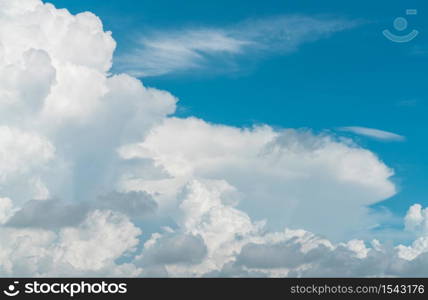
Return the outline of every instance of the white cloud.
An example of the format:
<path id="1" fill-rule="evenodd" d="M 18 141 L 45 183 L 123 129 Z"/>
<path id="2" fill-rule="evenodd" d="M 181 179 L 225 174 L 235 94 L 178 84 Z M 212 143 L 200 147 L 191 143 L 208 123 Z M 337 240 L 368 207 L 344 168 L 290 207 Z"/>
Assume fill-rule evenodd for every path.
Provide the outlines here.
<path id="1" fill-rule="evenodd" d="M 14 215 L 13 206 L 12 200 L 8 198 L 0 198 L 0 224 L 2 224 L 6 223 L 9 219 L 10 217 Z"/>
<path id="2" fill-rule="evenodd" d="M 263 223 L 253 223 L 246 213 L 235 208 L 230 204 L 223 203 L 223 197 L 227 195 L 231 187 L 224 181 L 203 180 L 205 181 L 193 180 L 186 185 L 181 193 L 175 217 L 179 229 L 175 231 L 168 230 L 164 233 L 154 233 L 150 240 L 146 242 L 142 253 L 137 259 L 137 263 L 147 267 L 156 262 L 153 257 L 153 252 L 161 253 L 170 252 L 171 257 L 178 257 L 177 251 L 158 249 L 165 243 L 165 239 L 176 239 L 180 240 L 187 236 L 200 237 L 203 244 L 198 243 L 199 261 L 187 260 L 173 261 L 168 263 L 166 258 L 162 258 L 165 265 L 165 271 L 172 276 L 201 276 L 205 273 L 220 269 L 226 263 L 233 261 L 235 255 L 250 237 L 257 235 L 263 227 Z M 205 248 L 203 255 L 200 248 Z M 181 258 L 185 255 L 181 254 Z"/>
<path id="3" fill-rule="evenodd" d="M 112 197 L 121 164 L 115 149 L 122 144 L 142 139 L 149 129 L 175 110 L 176 98 L 164 91 L 146 87 L 138 80 L 122 73 L 111 77 L 107 72 L 110 68 L 115 44 L 110 32 L 105 32 L 99 19 L 91 13 L 72 15 L 66 10 L 59 10 L 50 4 L 44 4 L 38 0 L 8 1 L 0 0 L 0 117 L 0 215 L 3 225 L 0 229 L 1 240 L 8 240 L 0 246 L 0 273 L 4 275 L 41 275 L 102 274 L 139 275 L 137 268 L 128 264 L 116 265 L 114 261 L 139 243 L 140 230 L 122 212 L 137 220 L 145 213 L 140 210 L 147 208 L 157 208 L 151 197 L 147 203 L 128 196 Z M 59 197 L 65 202 L 49 200 L 50 195 Z M 99 195 L 109 195 L 99 200 Z"/>
<path id="4" fill-rule="evenodd" d="M 355 134 L 361 135 L 380 140 L 389 141 L 401 141 L 405 140 L 405 137 L 394 133 L 377 129 L 362 127 L 355 126 L 351 126 L 349 127 L 344 127 L 340 128 L 341 131 L 345 131 L 354 133 Z"/>
<path id="5" fill-rule="evenodd" d="M 207 249 L 203 239 L 199 236 L 190 234 L 175 234 L 167 233 L 163 235 L 157 233 L 152 235 L 151 239 L 146 242 L 142 257 L 136 259 L 141 260 L 143 265 L 158 265 L 189 264 L 197 264 L 202 262 L 207 253 Z"/>
<path id="6" fill-rule="evenodd" d="M 428 210 L 426 207 L 424 210 L 420 204 L 413 204 L 409 209 L 405 217 L 405 228 L 410 231 L 419 232 L 423 232 L 428 233 Z"/>
<path id="7" fill-rule="evenodd" d="M 104 274 L 114 274 L 126 266 L 117 266 L 114 261 L 127 252 L 132 251 L 137 244 L 141 230 L 137 228 L 123 215 L 109 211 L 94 211 L 77 227 L 64 228 L 57 233 L 45 230 L 27 229 L 0 228 L 0 236 L 3 242 L 0 248 L 0 272 L 4 275 L 27 276 L 69 276 L 73 274 L 96 274 L 97 270 Z M 134 275 L 130 272 L 128 276 Z"/>
<path id="8" fill-rule="evenodd" d="M 98 209 L 106 210 L 110 210 L 124 214 L 133 221 L 140 221 L 151 218 L 155 215 L 157 208 L 157 204 L 150 195 L 144 192 L 131 192 L 127 193 L 111 192 L 106 195 L 99 196 L 95 201 L 73 202 L 68 203 L 57 199 L 40 199 L 27 201 L 20 209 L 14 209 L 12 216 L 11 213 L 11 207 L 5 206 L 5 210 L 4 214 L 10 216 L 3 222 L 7 227 L 24 228 L 34 228 L 49 229 L 53 230 L 65 227 L 71 227 L 79 225 L 85 219 L 87 215 Z M 10 198 L 0 198 L 4 201 L 3 205 L 9 205 Z"/>
<path id="9" fill-rule="evenodd" d="M 405 229 L 415 234 L 417 238 L 413 241 L 412 245 L 408 246 L 400 245 L 397 248 L 399 252 L 399 256 L 404 259 L 408 260 L 412 260 L 416 258 L 420 255 L 428 252 L 428 208 L 424 208 L 419 204 L 413 204 L 408 210 L 406 215 L 404 219 Z"/>
<path id="10" fill-rule="evenodd" d="M 304 130 L 284 130 L 276 131 L 267 126 L 244 129 L 210 124 L 195 118 L 182 119 L 168 118 L 163 124 L 155 128 L 142 143 L 122 147 L 120 153 L 123 158 L 153 159 L 155 164 L 167 172 L 171 178 L 164 177 L 157 180 L 143 180 L 133 177 L 124 180 L 122 184 L 124 189 L 141 189 L 163 196 L 157 197 L 161 207 L 173 205 L 180 187 L 192 178 L 205 178 L 225 181 L 233 188 L 229 195 L 236 200 L 241 199 L 238 207 L 257 220 L 266 219 L 270 225 L 279 228 L 286 226 L 301 226 L 307 229 L 339 238 L 346 236 L 352 231 L 366 231 L 371 221 L 366 206 L 383 200 L 395 194 L 395 187 L 390 179 L 394 172 L 382 163 L 372 152 L 361 148 L 348 141 L 340 141 L 326 134 L 316 135 Z M 314 218 L 310 212 L 317 211 L 320 218 Z M 324 222 L 323 218 L 328 218 L 329 222 Z"/>
<path id="11" fill-rule="evenodd" d="M 110 32 L 104 32 L 100 20 L 91 13 L 72 15 L 66 10 L 58 10 L 50 4 L 44 4 L 40 1 L 25 0 L 19 2 L 1 1 L 0 9 L 3 16 L 0 21 L 0 71 L 1 119 L 1 142 L 0 161 L 2 165 L 1 180 L 10 179 L 2 188 L 2 194 L 20 203 L 33 198 L 43 199 L 55 194 L 70 200 L 77 198 L 95 198 L 101 193 L 109 192 L 114 184 L 115 173 L 119 163 L 115 150 L 120 144 L 141 139 L 147 130 L 175 110 L 176 99 L 167 92 L 145 87 L 136 79 L 124 74 L 109 76 L 107 72 L 110 68 L 115 44 Z"/>
<path id="12" fill-rule="evenodd" d="M 125 252 L 130 251 L 138 244 L 138 237 L 142 232 L 124 216 L 120 214 L 109 211 L 97 211 L 90 214 L 84 222 L 76 228 L 65 228 L 59 234 L 60 241 L 54 249 L 54 262 L 69 263 L 74 269 L 85 271 L 96 271 L 109 264 L 113 264 L 114 260 L 122 256 Z"/>
<path id="13" fill-rule="evenodd" d="M 426 245 L 426 238 L 421 237 L 425 242 L 414 243 L 412 247 L 399 246 L 394 248 L 373 239 L 369 245 L 359 240 L 352 240 L 347 243 L 341 243 L 335 244 L 305 231 L 296 232 L 286 231 L 282 233 L 276 233 L 277 238 L 274 242 L 269 238 L 269 234 L 261 237 L 257 240 L 243 246 L 233 263 L 225 264 L 222 270 L 205 274 L 209 276 L 231 276 L 282 277 L 286 276 L 293 277 L 380 277 L 385 276 L 392 277 L 427 276 L 426 268 L 428 255 L 424 252 L 415 253 Z M 408 256 L 403 255 L 404 250 L 408 251 Z M 305 250 L 308 243 L 311 247 Z"/>
<path id="14" fill-rule="evenodd" d="M 0 163 L 1 167 L 0 176 L 0 195 L 8 197 L 18 202 L 22 202 L 31 198 L 39 198 L 41 189 L 37 190 L 37 184 L 40 189 L 44 184 L 40 178 L 55 161 L 57 156 L 56 149 L 52 142 L 48 138 L 33 130 L 26 131 L 13 127 L 0 125 Z"/>
<path id="15" fill-rule="evenodd" d="M 223 66 L 227 66 L 229 62 L 233 62 L 233 58 L 251 53 L 270 53 L 274 52 L 287 53 L 295 50 L 302 44 L 320 39 L 333 33 L 354 27 L 357 23 L 341 19 L 334 19 L 316 18 L 304 16 L 281 16 L 264 19 L 247 21 L 225 28 L 211 28 L 207 27 L 165 31 L 159 31 L 137 38 L 135 48 L 117 57 L 115 68 L 138 77 L 157 76 L 175 72 L 199 69 L 209 68 L 211 73 L 216 64 L 221 60 Z"/>
<path id="16" fill-rule="evenodd" d="M 18 129 L 12 128 L 5 126 L 0 126 L 0 163 L 2 167 L 2 171 L 0 175 L 0 182 L 6 182 L 10 177 L 21 176 L 29 172 L 33 169 L 53 159 L 55 155 L 55 148 L 47 139 L 35 133 L 25 132 Z"/>
<path id="17" fill-rule="evenodd" d="M 368 244 L 352 237 L 368 231 L 380 219 L 370 214 L 367 207 L 395 194 L 397 189 L 391 179 L 393 172 L 372 152 L 348 140 L 302 130 L 276 130 L 269 126 L 257 126 L 245 129 L 213 124 L 194 118 L 183 119 L 167 117 L 174 112 L 177 99 L 168 92 L 146 87 L 137 79 L 125 74 L 108 75 L 115 44 L 110 33 L 103 30 L 100 19 L 89 13 L 74 15 L 37 0 L 8 1 L 0 0 L 0 238 L 0 274 L 4 276 L 223 276 L 363 276 L 424 274 L 428 262 L 426 252 L 425 208 L 413 206 L 404 222 L 417 238 L 413 244 L 388 247 L 378 242 Z M 147 39 L 153 47 L 188 55 L 190 62 L 218 53 L 238 54 L 250 47 L 259 51 L 268 44 L 273 51 L 291 51 L 303 43 L 343 29 L 343 22 L 296 17 L 245 23 L 223 31 L 195 32 L 185 31 L 190 41 L 174 33 L 166 39 L 163 35 Z M 166 42 L 177 41 L 177 48 Z"/>

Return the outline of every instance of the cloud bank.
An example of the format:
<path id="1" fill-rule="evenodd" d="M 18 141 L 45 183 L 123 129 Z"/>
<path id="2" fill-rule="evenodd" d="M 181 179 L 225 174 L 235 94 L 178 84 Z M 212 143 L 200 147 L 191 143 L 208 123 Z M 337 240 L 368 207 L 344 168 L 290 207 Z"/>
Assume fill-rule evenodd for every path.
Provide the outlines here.
<path id="1" fill-rule="evenodd" d="M 367 207 L 394 195 L 397 190 L 391 178 L 394 173 L 375 153 L 361 147 L 351 140 L 329 134 L 295 129 L 274 129 L 268 125 L 240 128 L 208 123 L 195 117 L 183 119 L 172 117 L 178 100 L 168 92 L 144 86 L 142 82 L 127 74 L 110 74 L 115 43 L 96 16 L 87 12 L 75 15 L 38 0 L 0 1 L 0 276 L 393 276 L 426 276 L 427 252 L 426 210 L 419 205 L 411 207 L 405 219 L 405 231 L 416 240 L 409 245 L 387 246 L 374 239 L 369 243 L 354 237 L 371 231 L 382 218 Z M 244 46 L 225 40 L 219 51 L 234 51 Z M 197 45 L 211 50 L 212 44 Z"/>

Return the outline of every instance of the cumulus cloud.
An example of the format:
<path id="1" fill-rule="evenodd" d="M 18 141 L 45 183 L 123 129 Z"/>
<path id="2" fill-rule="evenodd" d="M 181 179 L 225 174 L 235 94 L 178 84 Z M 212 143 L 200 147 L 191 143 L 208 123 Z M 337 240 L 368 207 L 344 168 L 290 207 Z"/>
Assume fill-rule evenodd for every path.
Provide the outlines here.
<path id="1" fill-rule="evenodd" d="M 427 272 L 425 268 L 427 257 L 426 253 L 420 253 L 411 258 L 402 256 L 402 245 L 395 247 L 382 244 L 376 240 L 372 240 L 369 245 L 360 240 L 352 240 L 346 243 L 334 244 L 310 233 L 301 231 L 286 231 L 282 233 L 276 233 L 276 240 L 272 241 L 271 234 L 261 237 L 256 241 L 245 245 L 232 263 L 225 264 L 221 270 L 205 274 L 211 277 L 223 276 L 255 277 L 380 277 L 384 276 L 391 277 L 427 277 Z"/>
<path id="2" fill-rule="evenodd" d="M 48 230 L 1 228 L 0 233 L 2 241 L 0 256 L 0 270 L 2 275 L 27 276 L 45 276 L 49 275 L 68 276 L 75 274 L 97 274 L 97 270 L 104 274 L 116 274 L 122 268 L 127 266 L 116 266 L 115 260 L 134 248 L 137 244 L 141 230 L 134 226 L 124 215 L 108 211 L 97 211 L 91 213 L 79 226 L 64 228 L 57 233 Z M 131 271 L 128 276 L 132 275 Z"/>
<path id="3" fill-rule="evenodd" d="M 13 206 L 11 199 L 7 198 L 0 198 L 0 224 L 2 224 L 6 223 L 9 219 L 10 217 L 14 215 Z"/>
<path id="4" fill-rule="evenodd" d="M 397 247 L 399 251 L 399 256 L 404 259 L 409 260 L 414 260 L 428 251 L 428 208 L 424 208 L 419 204 L 413 204 L 408 210 L 404 220 L 405 229 L 413 233 L 417 237 L 410 246 L 400 245 Z"/>
<path id="5" fill-rule="evenodd" d="M 230 201 L 239 202 L 238 207 L 257 220 L 267 219 L 268 223 L 278 229 L 287 226 L 297 226 L 338 238 L 343 238 L 353 230 L 364 230 L 364 226 L 370 226 L 370 214 L 366 206 L 379 202 L 395 194 L 396 190 L 390 179 L 394 172 L 371 152 L 356 145 L 349 141 L 341 141 L 325 134 L 317 135 L 305 130 L 283 130 L 277 131 L 268 126 L 264 126 L 245 129 L 210 124 L 195 118 L 182 119 L 169 118 L 161 125 L 153 129 L 144 142 L 122 147 L 119 152 L 124 159 L 151 158 L 172 177 L 148 181 L 135 178 L 125 180 L 121 183 L 124 189 L 141 189 L 164 195 L 159 200 L 160 206 L 169 205 L 174 202 L 177 196 L 177 189 L 171 191 L 171 186 L 183 184 L 190 178 L 207 178 L 217 180 L 225 180 L 231 187 L 228 197 Z M 310 212 L 316 211 L 320 217 L 314 218 Z M 330 222 L 324 222 L 324 218 L 328 218 Z"/>
<path id="6" fill-rule="evenodd" d="M 196 118 L 181 119 L 168 116 L 175 111 L 177 99 L 167 92 L 145 86 L 137 79 L 127 74 L 109 74 L 115 43 L 109 32 L 105 32 L 99 19 L 91 13 L 73 14 L 37 0 L 0 1 L 0 241 L 0 274 L 6 276 L 322 276 L 424 275 L 427 255 L 426 214 L 422 206 L 413 206 L 405 219 L 405 227 L 417 238 L 409 245 L 387 246 L 375 240 L 369 244 L 353 237 L 369 231 L 380 219 L 368 207 L 396 194 L 396 188 L 391 179 L 394 173 L 377 155 L 348 139 L 308 130 L 275 129 L 267 125 L 241 128 L 208 123 Z M 275 51 L 292 51 L 304 43 L 344 29 L 343 22 L 295 17 L 258 21 L 253 29 L 246 23 L 223 31 L 173 33 L 146 37 L 151 49 L 146 55 L 161 47 L 168 57 L 172 42 L 177 44 L 172 54 L 185 55 L 183 62 L 201 63 L 208 56 L 219 53 L 238 54 L 250 47 L 262 49 L 268 44 Z M 172 65 L 163 72 L 189 67 Z"/>
<path id="7" fill-rule="evenodd" d="M 54 146 L 45 138 L 37 134 L 38 133 L 25 132 L 19 129 L 6 126 L 0 126 L 0 163 L 2 166 L 2 172 L 0 176 L 0 181 L 5 182 L 9 180 L 14 176 L 21 176 L 24 174 L 31 172 L 31 170 L 40 166 L 54 158 L 55 152 Z"/>
<path id="8" fill-rule="evenodd" d="M 14 1 L 0 0 L 0 117 L 0 179 L 2 240 L 8 240 L 0 246 L 1 273 L 10 275 L 89 274 L 93 272 L 136 275 L 136 268 L 127 264 L 115 265 L 115 260 L 138 244 L 141 231 L 130 220 L 137 222 L 147 214 L 153 214 L 158 204 L 145 192 L 119 193 L 115 184 L 121 168 L 116 149 L 119 145 L 142 139 L 149 129 L 175 110 L 176 98 L 164 91 L 146 87 L 137 79 L 121 74 L 109 75 L 115 43 L 110 32 L 105 32 L 98 17 L 89 12 L 73 15 L 64 9 L 56 9 L 53 5 L 36 0 Z"/>
<path id="9" fill-rule="evenodd" d="M 138 237 L 142 232 L 125 217 L 119 214 L 106 211 L 94 211 L 86 220 L 76 228 L 66 228 L 60 232 L 60 242 L 56 249 L 55 259 L 61 261 L 65 261 L 77 269 L 86 270 L 97 270 L 109 263 L 113 263 L 115 259 L 120 257 L 127 251 L 129 251 L 138 244 Z"/>
<path id="10" fill-rule="evenodd" d="M 409 208 L 407 213 L 405 217 L 405 228 L 410 231 L 420 232 L 424 233 L 428 233 L 428 210 L 427 208 L 423 208 L 420 204 L 414 204 Z"/>
<path id="11" fill-rule="evenodd" d="M 63 227 L 75 226 L 81 223 L 87 215 L 87 209 L 86 205 L 80 205 L 66 204 L 58 200 L 48 200 L 42 201 L 34 200 L 30 200 L 9 219 L 6 225 L 12 227 L 20 227 L 52 229 L 57 229 Z"/>
<path id="12" fill-rule="evenodd" d="M 99 196 L 95 201 L 73 202 L 69 203 L 56 199 L 47 199 L 43 201 L 37 200 L 31 200 L 27 202 L 9 218 L 5 225 L 18 228 L 21 227 L 50 229 L 54 230 L 59 228 L 79 225 L 91 211 L 98 209 L 109 210 L 122 213 L 131 219 L 139 221 L 145 219 L 145 217 L 153 215 L 157 209 L 157 204 L 150 195 L 144 192 L 136 192 L 122 193 L 114 191 L 106 195 Z"/>
<path id="13" fill-rule="evenodd" d="M 163 235 L 154 233 L 150 240 L 145 243 L 144 253 L 142 257 L 139 258 L 143 264 L 149 265 L 161 265 L 186 264 L 197 264 L 202 262 L 207 253 L 207 249 L 203 239 L 199 236 L 188 234 L 167 234 Z"/>
<path id="14" fill-rule="evenodd" d="M 161 32 L 147 33 L 142 37 L 138 37 L 135 48 L 117 57 L 115 68 L 138 77 L 157 76 L 180 71 L 204 69 L 210 67 L 211 72 L 216 62 L 223 61 L 223 66 L 237 57 L 252 53 L 288 53 L 297 49 L 300 45 L 326 37 L 336 32 L 345 30 L 356 26 L 357 22 L 337 18 L 337 19 L 318 18 L 305 16 L 280 16 L 263 19 L 247 21 L 225 28 L 191 28 Z"/>
<path id="15" fill-rule="evenodd" d="M 69 201 L 77 197 L 96 197 L 100 193 L 110 192 L 117 162 L 115 148 L 119 145 L 142 137 L 149 128 L 174 111 L 176 99 L 167 92 L 145 87 L 136 79 L 126 75 L 108 76 L 115 44 L 110 32 L 105 32 L 99 19 L 91 13 L 72 15 L 66 10 L 58 10 L 53 5 L 34 0 L 12 2 L 1 1 L 0 42 L 0 75 L 6 79 L 1 81 L 0 91 L 2 101 L 1 118 L 1 148 L 0 157 L 3 166 L 1 178 L 11 180 L 4 188 L 4 194 L 14 195 L 13 200 L 21 203 L 33 198 L 44 198 L 37 194 L 44 190 L 45 198 L 51 195 L 67 196 Z M 21 190 L 29 192 L 16 196 L 18 184 Z M 93 193 L 84 194 L 97 186 L 99 190 Z M 95 50 L 98 55 L 91 55 Z M 24 184 L 32 186 L 24 188 Z M 79 190 L 72 187 L 79 186 Z"/>
<path id="16" fill-rule="evenodd" d="M 340 130 L 345 131 L 364 136 L 380 140 L 389 141 L 401 141 L 405 140 L 405 137 L 394 133 L 382 130 L 370 128 L 354 126 L 349 126 L 351 127 L 344 127 L 340 128 Z"/>

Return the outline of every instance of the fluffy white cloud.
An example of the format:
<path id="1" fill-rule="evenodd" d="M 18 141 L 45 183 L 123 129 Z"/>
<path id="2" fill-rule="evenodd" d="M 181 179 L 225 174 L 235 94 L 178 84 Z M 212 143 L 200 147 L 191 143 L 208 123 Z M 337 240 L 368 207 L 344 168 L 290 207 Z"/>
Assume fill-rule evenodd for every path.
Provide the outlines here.
<path id="1" fill-rule="evenodd" d="M 115 44 L 110 32 L 105 32 L 99 19 L 91 13 L 72 15 L 66 10 L 60 10 L 49 4 L 44 4 L 40 1 L 0 1 L 0 51 L 1 147 L 0 158 L 3 170 L 0 175 L 2 180 L 13 172 L 26 172 L 32 171 L 32 177 L 25 180 L 32 183 L 33 194 L 27 193 L 18 197 L 13 197 L 20 182 L 5 188 L 8 196 L 22 202 L 24 198 L 47 198 L 51 194 L 72 199 L 76 197 L 95 197 L 99 191 L 107 192 L 114 183 L 114 171 L 118 164 L 115 148 L 123 143 L 141 139 L 149 128 L 174 111 L 176 99 L 166 92 L 144 87 L 141 82 L 127 75 L 110 76 L 107 72 L 111 66 Z M 55 153 L 54 168 L 42 173 L 41 167 L 48 160 L 52 160 Z M 84 192 L 72 194 L 75 186 L 89 185 L 90 180 L 95 184 L 83 188 Z"/>
<path id="2" fill-rule="evenodd" d="M 419 204 L 413 204 L 408 210 L 404 220 L 405 225 L 405 229 L 415 234 L 417 238 L 413 242 L 410 246 L 401 245 L 397 246 L 398 251 L 400 257 L 406 260 L 413 260 L 422 254 L 428 252 L 428 208 L 424 208 Z"/>
<path id="3" fill-rule="evenodd" d="M 4 126 L 0 126 L 0 162 L 2 170 L 0 177 L 0 182 L 4 182 L 11 178 L 9 177 L 21 176 L 54 158 L 55 152 L 54 146 L 45 138 L 34 133 L 21 131 L 21 130 Z"/>
<path id="4" fill-rule="evenodd" d="M 7 198 L 0 198 L 0 224 L 5 224 L 14 213 L 13 209 L 13 205 L 11 199 Z"/>
<path id="5" fill-rule="evenodd" d="M 33 131 L 24 131 L 20 129 L 12 127 L 0 125 L 0 192 L 2 196 L 6 196 L 13 199 L 18 202 L 22 202 L 31 198 L 40 198 L 43 186 L 43 182 L 40 178 L 49 168 L 55 159 L 56 155 L 56 150 L 54 145 L 45 136 Z"/>
<path id="6" fill-rule="evenodd" d="M 102 270 L 103 274 L 114 273 L 123 266 L 117 266 L 114 261 L 127 252 L 132 250 L 138 244 L 138 240 L 141 230 L 134 226 L 124 215 L 108 211 L 101 211 L 97 210 L 92 213 L 77 227 L 64 228 L 57 233 L 53 231 L 30 229 L 0 228 L 0 235 L 3 242 L 0 248 L 0 270 L 2 275 L 31 276 L 41 276 L 54 275 L 69 276 L 73 274 L 90 274 Z"/>
<path id="7" fill-rule="evenodd" d="M 428 208 L 424 208 L 419 204 L 413 204 L 409 209 L 405 217 L 405 228 L 410 231 L 428 233 Z"/>
<path id="8" fill-rule="evenodd" d="M 113 261 L 137 245 L 140 231 L 122 212 L 137 220 L 150 210 L 152 214 L 157 204 L 147 195 L 147 199 L 119 194 L 112 194 L 121 164 L 115 149 L 122 144 L 142 139 L 150 128 L 175 110 L 176 99 L 167 92 L 145 87 L 139 80 L 123 74 L 111 76 L 108 72 L 111 66 L 115 44 L 110 32 L 104 32 L 100 19 L 88 12 L 75 15 L 38 0 L 10 1 L 0 0 L 0 197 L 1 236 L 9 242 L 1 243 L 1 274 L 31 275 L 46 274 L 89 274 L 93 272 L 135 275 L 138 270 L 133 266 L 125 264 L 116 267 Z M 53 195 L 65 200 L 48 200 Z"/>
<path id="9" fill-rule="evenodd" d="M 54 262 L 68 263 L 76 269 L 84 271 L 98 270 L 109 264 L 113 264 L 115 259 L 119 258 L 127 251 L 132 250 L 138 243 L 138 237 L 141 233 L 140 229 L 136 228 L 127 218 L 122 215 L 108 211 L 96 211 L 88 215 L 86 220 L 76 228 L 66 228 L 59 232 L 59 238 L 60 242 L 54 247 Z"/>
<path id="10" fill-rule="evenodd" d="M 2 0 L 0 4 L 2 17 L 0 31 L 3 59 L 6 63 L 16 63 L 22 60 L 21 54 L 30 49 L 38 49 L 46 51 L 51 57 L 55 64 L 70 64 L 84 66 L 103 72 L 109 70 L 111 66 L 111 58 L 116 45 L 109 32 L 104 32 L 101 21 L 96 16 L 89 12 L 73 15 L 64 9 L 56 9 L 53 5 L 48 3 L 44 4 L 38 0 L 10 1 Z M 97 49 L 97 55 L 91 55 L 93 49 Z M 79 41 L 77 46 L 75 41 Z"/>
<path id="11" fill-rule="evenodd" d="M 285 226 L 299 226 L 320 233 L 342 238 L 354 230 L 365 230 L 364 226 L 371 227 L 369 213 L 366 206 L 383 200 L 395 194 L 395 185 L 390 181 L 393 171 L 380 161 L 373 153 L 354 144 L 350 141 L 337 139 L 326 134 L 316 135 L 306 130 L 283 130 L 277 131 L 268 126 L 245 129 L 210 124 L 195 118 L 182 119 L 168 118 L 162 125 L 154 128 L 142 143 L 122 147 L 120 151 L 121 156 L 126 159 L 153 159 L 156 165 L 166 171 L 172 178 L 145 181 L 132 178 L 122 183 L 125 189 L 144 189 L 154 193 L 164 194 L 171 192 L 170 197 L 158 197 L 162 207 L 162 200 L 168 204 L 176 199 L 178 188 L 171 191 L 171 186 L 184 184 L 191 178 L 201 178 L 224 180 L 233 187 L 235 200 L 241 199 L 238 207 L 245 210 L 251 217 L 259 220 L 267 219 L 270 224 L 277 228 Z M 316 211 L 319 217 L 313 218 L 311 211 Z M 328 223 L 324 222 L 324 218 L 330 219 Z"/>
<path id="12" fill-rule="evenodd" d="M 177 231 L 166 227 L 166 232 L 153 234 L 151 238 L 146 242 L 142 253 L 137 259 L 137 263 L 147 267 L 158 264 L 161 259 L 165 267 L 165 271 L 172 276 L 201 276 L 205 273 L 220 269 L 224 264 L 233 260 L 235 254 L 250 237 L 256 236 L 265 223 L 253 223 L 247 214 L 235 208 L 230 204 L 223 201 L 232 187 L 223 181 L 204 180 L 204 181 L 193 180 L 184 187 L 180 196 L 178 209 L 175 213 L 175 218 L 178 227 Z M 186 248 L 180 247 L 161 249 L 160 247 L 173 243 L 180 245 L 183 240 L 194 240 Z M 182 250 L 188 250 L 191 245 L 195 248 L 194 256 L 189 253 L 185 255 Z M 171 260 L 176 256 L 182 259 L 170 261 L 162 255 L 168 250 Z"/>
<path id="13" fill-rule="evenodd" d="M 263 222 L 254 223 L 245 212 L 236 209 L 233 202 L 227 200 L 231 187 L 223 181 L 210 180 L 194 181 L 184 187 L 180 195 L 180 201 L 177 219 L 178 229 L 165 228 L 163 233 L 155 233 L 146 243 L 135 263 L 152 272 L 150 276 L 206 276 L 210 277 L 227 276 L 281 277 L 285 276 L 300 277 L 383 276 L 426 276 L 426 272 L 417 266 L 417 262 L 422 266 L 426 265 L 427 238 L 422 235 L 410 246 L 399 245 L 396 248 L 373 239 L 368 246 L 364 241 L 355 239 L 344 243 L 334 243 L 327 239 L 304 230 L 293 230 L 287 229 L 275 232 L 269 231 Z M 174 242 L 184 240 L 189 233 L 201 237 L 207 250 L 205 256 L 198 256 L 198 261 L 192 261 L 182 252 L 178 242 L 176 247 L 167 246 Z M 157 260 L 152 257 L 155 251 L 168 255 Z M 201 248 L 193 253 L 200 253 Z M 202 247 L 200 243 L 194 247 Z M 190 245 L 185 249 L 190 251 Z"/>

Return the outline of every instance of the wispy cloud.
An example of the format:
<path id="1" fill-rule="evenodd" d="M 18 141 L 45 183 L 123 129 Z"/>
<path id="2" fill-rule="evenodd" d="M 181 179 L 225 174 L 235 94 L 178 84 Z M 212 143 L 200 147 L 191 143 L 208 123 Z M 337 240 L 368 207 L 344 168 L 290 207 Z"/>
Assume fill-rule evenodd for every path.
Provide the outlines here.
<path id="1" fill-rule="evenodd" d="M 338 129 L 342 131 L 352 132 L 352 133 L 372 138 L 380 140 L 389 141 L 404 141 L 405 137 L 401 135 L 394 133 L 382 130 L 370 128 L 354 126 L 351 126 L 347 127 L 342 127 Z"/>
<path id="2" fill-rule="evenodd" d="M 416 107 L 418 105 L 419 101 L 418 99 L 409 99 L 405 100 L 397 101 L 396 106 L 401 107 Z"/>
<path id="3" fill-rule="evenodd" d="M 190 29 L 185 31 L 165 32 L 155 34 L 151 37 L 140 38 L 137 47 L 128 53 L 118 57 L 117 61 L 119 70 L 141 77 L 161 75 L 177 71 L 200 68 L 207 64 L 208 59 L 228 54 L 236 55 L 242 52 L 244 47 L 251 43 L 250 42 L 232 37 L 229 33 L 216 29 Z"/>
<path id="4" fill-rule="evenodd" d="M 187 28 L 179 30 L 150 32 L 138 37 L 135 47 L 127 52 L 121 54 L 116 58 L 115 65 L 116 70 L 129 73 L 140 77 L 165 75 L 169 73 L 206 68 L 215 64 L 220 61 L 225 62 L 235 61 L 236 57 L 260 52 L 269 53 L 280 53 L 285 54 L 296 50 L 300 45 L 326 37 L 336 32 L 351 28 L 357 25 L 357 22 L 342 19 L 318 18 L 303 16 L 281 16 L 271 18 L 255 20 L 250 20 L 224 28 Z"/>

